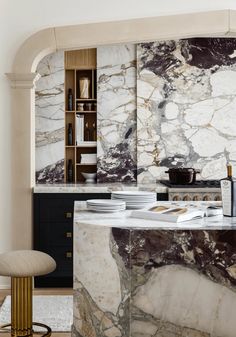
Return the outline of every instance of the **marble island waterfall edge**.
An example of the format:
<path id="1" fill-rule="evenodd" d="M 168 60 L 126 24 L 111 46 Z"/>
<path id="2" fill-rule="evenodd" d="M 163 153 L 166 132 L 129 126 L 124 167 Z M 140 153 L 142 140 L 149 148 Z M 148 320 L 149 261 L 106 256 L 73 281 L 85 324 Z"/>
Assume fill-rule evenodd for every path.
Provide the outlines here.
<path id="1" fill-rule="evenodd" d="M 235 337 L 236 325 L 234 314 L 236 310 L 236 239 L 234 230 L 170 230 L 128 229 L 100 226 L 77 224 L 75 228 L 74 267 L 74 289 L 75 293 L 73 337 L 79 337 L 154 337 Z"/>

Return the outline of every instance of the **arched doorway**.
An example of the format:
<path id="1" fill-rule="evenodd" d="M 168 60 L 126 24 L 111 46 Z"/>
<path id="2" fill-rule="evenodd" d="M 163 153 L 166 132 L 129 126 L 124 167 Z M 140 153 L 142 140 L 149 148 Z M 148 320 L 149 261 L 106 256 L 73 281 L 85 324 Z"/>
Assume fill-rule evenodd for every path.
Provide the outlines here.
<path id="1" fill-rule="evenodd" d="M 190 37 L 220 37 L 229 36 L 233 37 L 236 31 L 236 15 L 235 11 L 222 10 L 210 12 L 183 14 L 179 15 L 111 22 L 78 25 L 73 26 L 49 28 L 38 32 L 30 37 L 17 52 L 11 73 L 7 75 L 11 81 L 12 91 L 12 131 L 16 140 L 12 147 L 12 200 L 14 212 L 12 216 L 15 232 L 13 243 L 14 248 L 31 248 L 32 244 L 32 188 L 35 184 L 34 179 L 35 174 L 34 163 L 35 142 L 34 137 L 34 84 L 38 77 L 35 72 L 38 62 L 46 55 L 60 49 L 64 50 L 86 48 L 117 43 L 139 42 Z"/>

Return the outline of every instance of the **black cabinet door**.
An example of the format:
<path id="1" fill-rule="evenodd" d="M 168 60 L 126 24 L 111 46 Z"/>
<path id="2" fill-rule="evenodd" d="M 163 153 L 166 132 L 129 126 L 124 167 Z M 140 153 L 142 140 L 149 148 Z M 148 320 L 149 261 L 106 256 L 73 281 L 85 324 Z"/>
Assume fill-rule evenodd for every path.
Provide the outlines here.
<path id="1" fill-rule="evenodd" d="M 66 193 L 34 193 L 34 222 L 33 226 L 34 232 L 34 249 L 42 251 L 52 256 L 55 260 L 57 264 L 57 268 L 53 273 L 43 276 L 35 277 L 35 287 L 73 287 L 73 216 L 74 202 L 92 199 L 97 199 L 101 198 L 106 199 L 110 199 L 110 193 L 80 193 L 76 194 Z"/>
<path id="2" fill-rule="evenodd" d="M 68 199 L 49 198 L 45 199 L 41 199 L 39 204 L 40 210 L 40 222 L 54 222 L 58 221 L 71 222 L 73 218 L 73 214 L 74 200 Z"/>
<path id="3" fill-rule="evenodd" d="M 73 223 L 61 222 L 57 221 L 59 222 L 41 222 L 39 226 L 39 235 L 38 239 L 40 248 L 41 247 L 49 247 L 54 246 L 52 247 L 61 246 L 73 246 Z"/>
<path id="4" fill-rule="evenodd" d="M 71 277 L 71 275 L 73 271 L 73 251 L 70 246 L 64 246 L 56 247 L 52 246 L 50 247 L 45 247 L 44 246 L 43 251 L 51 256 L 55 259 L 57 265 L 56 270 L 46 276 L 50 277 Z"/>

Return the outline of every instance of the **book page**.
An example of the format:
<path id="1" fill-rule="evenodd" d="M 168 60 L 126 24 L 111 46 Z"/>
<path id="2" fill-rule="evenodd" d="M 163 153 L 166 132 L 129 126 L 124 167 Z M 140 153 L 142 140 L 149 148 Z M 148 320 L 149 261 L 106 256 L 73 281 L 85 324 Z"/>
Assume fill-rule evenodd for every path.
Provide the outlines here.
<path id="1" fill-rule="evenodd" d="M 156 212 L 154 213 L 164 214 L 179 215 L 183 214 L 187 212 L 187 208 L 175 207 L 159 206 L 158 205 L 149 209 L 149 211 Z"/>

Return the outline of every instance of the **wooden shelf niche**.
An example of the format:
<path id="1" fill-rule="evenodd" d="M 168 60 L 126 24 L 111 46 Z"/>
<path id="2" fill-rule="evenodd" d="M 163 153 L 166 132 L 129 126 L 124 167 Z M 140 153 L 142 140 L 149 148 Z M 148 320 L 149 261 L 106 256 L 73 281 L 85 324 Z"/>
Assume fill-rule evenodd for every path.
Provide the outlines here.
<path id="1" fill-rule="evenodd" d="M 85 180 L 81 173 L 81 172 L 90 173 L 94 173 L 97 171 L 97 167 L 96 163 L 84 163 L 82 157 L 87 154 L 97 154 L 97 90 L 96 55 L 96 49 L 84 49 L 86 50 L 66 51 L 64 56 L 65 64 L 65 178 L 65 182 L 84 182 Z M 70 181 L 71 175 L 71 170 L 68 169 L 69 161 L 72 161 L 72 181 Z M 72 130 L 72 138 L 71 135 L 71 130 L 69 133 L 69 124 L 71 124 Z M 72 94 L 69 99 L 69 89 Z"/>

